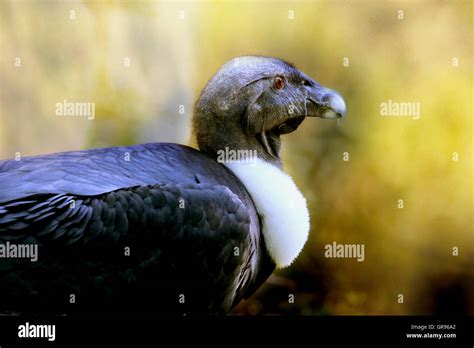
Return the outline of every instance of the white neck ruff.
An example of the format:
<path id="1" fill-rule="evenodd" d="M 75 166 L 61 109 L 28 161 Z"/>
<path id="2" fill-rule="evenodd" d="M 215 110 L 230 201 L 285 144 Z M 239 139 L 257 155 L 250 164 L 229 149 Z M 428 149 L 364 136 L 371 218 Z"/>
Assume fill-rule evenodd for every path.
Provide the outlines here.
<path id="1" fill-rule="evenodd" d="M 242 182 L 252 197 L 260 217 L 267 250 L 278 268 L 289 266 L 300 253 L 308 237 L 310 226 L 309 215 L 305 199 L 293 181 L 291 177 L 278 168 L 263 160 L 258 158 L 246 163 L 240 162 L 230 162 L 225 164 Z"/>

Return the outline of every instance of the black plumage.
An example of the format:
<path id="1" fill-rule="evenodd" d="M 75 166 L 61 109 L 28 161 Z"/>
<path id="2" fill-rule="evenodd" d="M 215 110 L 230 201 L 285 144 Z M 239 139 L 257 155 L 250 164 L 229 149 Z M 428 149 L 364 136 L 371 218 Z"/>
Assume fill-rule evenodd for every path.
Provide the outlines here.
<path id="1" fill-rule="evenodd" d="M 0 293 L 3 309 L 56 310 L 114 309 L 171 311 L 176 312 L 226 312 L 246 295 L 247 290 L 255 288 L 273 271 L 274 265 L 269 258 L 253 250 L 264 250 L 264 242 L 260 234 L 258 217 L 248 193 L 230 170 L 194 149 L 176 144 L 147 144 L 128 147 L 121 147 L 64 153 L 26 158 L 20 162 L 4 161 L 0 163 L 0 179 L 4 188 L 0 196 L 0 240 L 18 243 L 39 243 L 39 257 L 37 262 L 11 260 L 16 272 L 9 272 L 8 261 L 3 261 L 0 276 Z M 43 178 L 49 172 L 54 174 L 54 183 Z M 70 294 L 75 294 L 75 304 L 70 303 Z M 260 276 L 256 269 L 267 269 Z M 34 175 L 37 170 L 42 170 L 42 176 Z"/>

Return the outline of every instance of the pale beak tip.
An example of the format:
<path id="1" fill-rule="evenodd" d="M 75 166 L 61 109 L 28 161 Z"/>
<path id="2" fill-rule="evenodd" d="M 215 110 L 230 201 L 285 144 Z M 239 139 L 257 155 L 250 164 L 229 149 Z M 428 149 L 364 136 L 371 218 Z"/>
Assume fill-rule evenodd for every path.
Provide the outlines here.
<path id="1" fill-rule="evenodd" d="M 333 90 L 329 90 L 323 97 L 323 101 L 327 103 L 328 109 L 323 113 L 323 118 L 344 118 L 346 114 L 346 107 L 345 102 L 342 96 L 337 92 Z"/>

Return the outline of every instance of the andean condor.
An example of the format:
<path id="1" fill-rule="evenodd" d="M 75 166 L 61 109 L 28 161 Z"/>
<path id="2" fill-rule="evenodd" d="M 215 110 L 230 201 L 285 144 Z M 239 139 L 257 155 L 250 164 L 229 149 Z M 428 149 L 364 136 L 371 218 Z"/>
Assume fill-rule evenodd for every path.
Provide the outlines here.
<path id="1" fill-rule="evenodd" d="M 289 176 L 282 171 L 280 135 L 295 131 L 305 117 L 340 118 L 345 116 L 345 102 L 338 93 L 322 86 L 287 62 L 275 58 L 248 56 L 235 58 L 224 65 L 209 81 L 196 103 L 193 118 L 194 133 L 200 150 L 177 144 L 156 143 L 50 154 L 0 162 L 0 311 L 67 311 L 85 310 L 154 311 L 164 313 L 226 313 L 240 301 L 253 293 L 277 267 L 289 266 L 302 249 L 309 233 L 309 216 L 305 199 Z M 33 250 L 38 250 L 36 259 L 25 257 Z"/>

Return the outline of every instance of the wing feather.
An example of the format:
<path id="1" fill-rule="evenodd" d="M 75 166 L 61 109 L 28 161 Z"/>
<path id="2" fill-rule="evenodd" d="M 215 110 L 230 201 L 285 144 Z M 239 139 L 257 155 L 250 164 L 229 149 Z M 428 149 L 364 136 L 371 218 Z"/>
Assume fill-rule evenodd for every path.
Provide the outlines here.
<path id="1" fill-rule="evenodd" d="M 30 262 L 11 262 L 11 267 L 5 267 L 9 260 L 3 260 L 0 275 L 0 305 L 11 304 L 32 306 L 39 302 L 65 309 L 70 292 L 78 291 L 82 294 L 81 301 L 87 308 L 91 307 L 95 309 L 104 301 L 107 308 L 117 305 L 117 301 L 121 301 L 121 307 L 135 308 L 155 302 L 159 311 L 227 311 L 242 293 L 242 273 L 248 273 L 252 266 L 250 252 L 255 246 L 255 230 L 252 235 L 249 213 L 241 200 L 228 187 L 203 184 L 165 184 L 130 187 L 95 196 L 40 194 L 0 204 L 0 243 L 37 243 L 39 247 L 39 259 L 35 265 Z M 190 299 L 186 306 L 181 306 L 177 299 L 180 292 L 188 293 Z M 134 257 L 128 259 L 121 251 L 124 246 L 129 246 Z M 44 286 L 44 279 L 56 278 L 50 284 L 55 290 Z M 101 292 L 94 285 L 99 279 L 104 288 Z M 21 214 L 20 207 L 28 207 L 28 215 Z M 22 296 L 11 296 L 14 287 L 21 287 L 20 291 L 13 292 Z M 242 252 L 237 257 L 234 252 L 236 247 Z M 163 295 L 164 301 L 155 301 Z M 38 267 L 42 270 L 38 278 Z M 55 275 L 44 269 L 49 268 Z"/>

